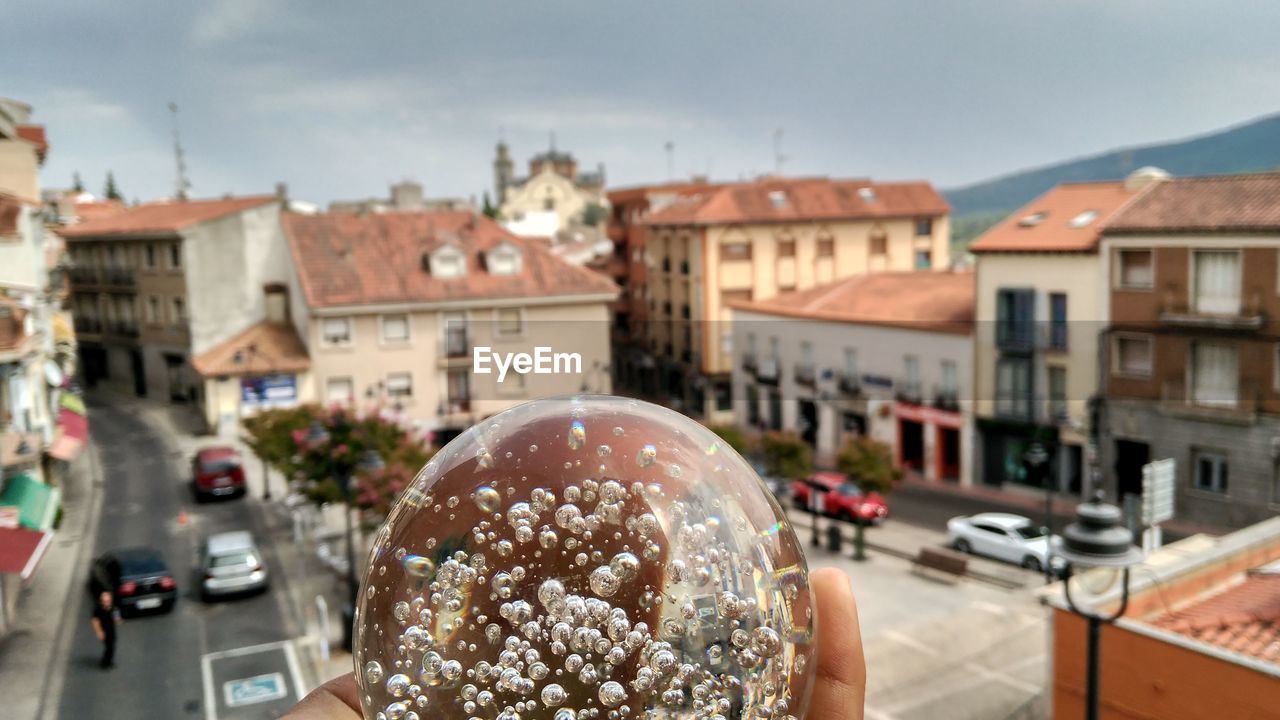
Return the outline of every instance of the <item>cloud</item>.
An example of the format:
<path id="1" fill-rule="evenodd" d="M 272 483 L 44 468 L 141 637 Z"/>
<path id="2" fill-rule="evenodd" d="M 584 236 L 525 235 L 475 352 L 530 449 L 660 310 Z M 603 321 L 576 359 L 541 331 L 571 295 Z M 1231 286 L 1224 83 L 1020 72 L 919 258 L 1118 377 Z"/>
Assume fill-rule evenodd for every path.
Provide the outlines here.
<path id="1" fill-rule="evenodd" d="M 197 47 L 211 47 L 244 37 L 266 26 L 272 18 L 275 8 L 270 0 L 217 0 L 207 5 L 195 18 L 188 35 L 189 41 Z"/>

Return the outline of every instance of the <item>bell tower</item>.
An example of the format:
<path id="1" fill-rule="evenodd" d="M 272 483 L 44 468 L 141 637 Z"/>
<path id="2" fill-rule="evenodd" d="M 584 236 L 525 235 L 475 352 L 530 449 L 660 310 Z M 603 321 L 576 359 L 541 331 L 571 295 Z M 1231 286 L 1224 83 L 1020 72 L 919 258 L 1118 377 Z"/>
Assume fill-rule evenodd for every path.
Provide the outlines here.
<path id="1" fill-rule="evenodd" d="M 494 162 L 494 183 L 495 203 L 500 206 L 505 202 L 507 190 L 513 179 L 513 172 L 514 166 L 510 156 L 508 147 L 504 140 L 500 139 L 496 147 L 496 156 Z"/>

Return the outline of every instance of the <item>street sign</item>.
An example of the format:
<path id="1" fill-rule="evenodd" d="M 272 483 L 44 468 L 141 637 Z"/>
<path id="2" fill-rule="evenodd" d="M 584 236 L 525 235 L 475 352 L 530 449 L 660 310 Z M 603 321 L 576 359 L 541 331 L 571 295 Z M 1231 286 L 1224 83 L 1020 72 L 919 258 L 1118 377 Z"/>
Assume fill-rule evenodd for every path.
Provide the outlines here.
<path id="1" fill-rule="evenodd" d="M 1143 488 L 1141 517 L 1142 525 L 1146 527 L 1155 526 L 1174 517 L 1174 508 L 1176 461 L 1170 458 L 1153 461 L 1143 466 Z"/>
<path id="2" fill-rule="evenodd" d="M 237 679 L 223 683 L 224 702 L 227 707 L 234 707 L 270 701 L 285 697 L 288 692 L 282 673 L 276 672 L 246 678 Z"/>

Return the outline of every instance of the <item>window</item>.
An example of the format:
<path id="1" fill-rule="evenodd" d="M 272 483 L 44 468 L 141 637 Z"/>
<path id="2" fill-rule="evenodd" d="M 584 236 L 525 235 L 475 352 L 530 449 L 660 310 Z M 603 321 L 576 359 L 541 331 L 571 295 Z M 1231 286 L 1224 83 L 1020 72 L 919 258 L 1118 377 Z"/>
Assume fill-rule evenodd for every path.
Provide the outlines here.
<path id="1" fill-rule="evenodd" d="M 1063 293 L 1051 293 L 1049 297 L 1050 303 L 1050 329 L 1049 345 L 1052 349 L 1063 350 L 1068 347 L 1067 314 L 1067 295 Z"/>
<path id="2" fill-rule="evenodd" d="M 817 249 L 816 254 L 818 258 L 830 257 L 834 257 L 834 239 L 829 237 L 825 237 L 817 239 Z"/>
<path id="3" fill-rule="evenodd" d="M 143 249 L 144 253 L 144 263 L 146 268 L 153 269 L 156 267 L 157 263 L 155 248 L 153 244 L 146 244 Z"/>
<path id="4" fill-rule="evenodd" d="M 1030 359 L 1025 357 L 1003 357 L 997 362 L 996 373 L 996 410 L 999 415 L 1025 418 L 1030 416 L 1031 368 Z"/>
<path id="5" fill-rule="evenodd" d="M 920 370 L 919 357 L 915 355 L 904 355 L 905 379 L 906 389 L 909 391 L 918 391 L 920 384 Z"/>
<path id="6" fill-rule="evenodd" d="M 882 230 L 875 230 L 871 235 L 869 240 L 870 254 L 876 256 L 887 254 L 887 234 Z"/>
<path id="7" fill-rule="evenodd" d="M 778 240 L 778 258 L 793 258 L 796 253 L 796 242 L 794 239 Z"/>
<path id="8" fill-rule="evenodd" d="M 1030 349 L 1032 342 L 1035 294 L 1033 289 L 1015 289 L 1003 288 L 998 291 L 997 298 L 996 343 L 1001 349 L 1021 350 Z"/>
<path id="9" fill-rule="evenodd" d="M 1241 270 L 1239 253 L 1232 251 L 1196 251 L 1194 255 L 1194 308 L 1197 313 L 1212 314 L 1238 314 L 1240 309 Z"/>
<path id="10" fill-rule="evenodd" d="M 443 316 L 445 336 L 445 347 L 446 357 L 465 357 L 469 352 L 468 343 L 466 317 L 461 313 L 448 313 Z"/>
<path id="11" fill-rule="evenodd" d="M 931 251 L 927 250 L 917 250 L 915 254 L 914 268 L 918 270 L 926 270 L 932 268 Z"/>
<path id="12" fill-rule="evenodd" d="M 146 311 L 146 321 L 151 324 L 157 324 L 161 322 L 160 316 L 161 312 L 160 307 L 160 299 L 156 296 L 150 296 L 147 298 Z"/>
<path id="13" fill-rule="evenodd" d="M 1114 374 L 1135 377 L 1151 377 L 1153 364 L 1152 357 L 1151 337 L 1146 336 L 1117 336 L 1115 340 L 1113 370 Z"/>
<path id="14" fill-rule="evenodd" d="M 465 412 L 469 410 L 470 404 L 468 370 L 464 368 L 451 370 L 447 373 L 447 398 L 450 412 Z"/>
<path id="15" fill-rule="evenodd" d="M 1122 289 L 1149 289 L 1153 287 L 1153 254 L 1151 250 L 1120 250 L 1117 254 L 1117 278 L 1118 287 Z"/>
<path id="16" fill-rule="evenodd" d="M 1067 376 L 1066 368 L 1050 366 L 1048 370 L 1049 398 L 1049 410 L 1051 419 L 1056 420 L 1066 419 L 1067 415 L 1066 382 Z"/>
<path id="17" fill-rule="evenodd" d="M 1238 388 L 1239 372 L 1236 346 L 1218 343 L 1196 342 L 1191 347 L 1191 369 L 1192 399 L 1194 404 L 1221 407 L 1235 407 L 1238 401 Z"/>
<path id="18" fill-rule="evenodd" d="M 752 246 L 750 242 L 730 242 L 721 245 L 721 252 L 722 256 L 725 261 L 738 260 L 750 260 L 752 257 Z"/>
<path id="19" fill-rule="evenodd" d="M 932 218 L 917 218 L 915 221 L 915 232 L 916 236 L 931 236 L 933 231 L 933 222 Z"/>
<path id="20" fill-rule="evenodd" d="M 325 398 L 328 403 L 334 403 L 345 404 L 351 402 L 354 396 L 353 383 L 351 377 L 335 377 L 327 379 L 326 386 L 326 393 Z"/>
<path id="21" fill-rule="evenodd" d="M 1082 228 L 1087 226 L 1095 220 L 1099 215 L 1098 210 L 1085 210 L 1074 217 L 1069 223 L 1070 227 L 1075 228 Z"/>
<path id="22" fill-rule="evenodd" d="M 1194 460 L 1194 474 L 1193 481 L 1195 489 L 1210 492 L 1225 494 L 1228 489 L 1228 463 L 1227 456 L 1220 452 L 1201 450 L 1194 450 L 1193 454 Z"/>
<path id="23" fill-rule="evenodd" d="M 173 269 L 178 269 L 182 267 L 182 260 L 181 243 L 171 243 L 169 246 L 169 266 Z"/>
<path id="24" fill-rule="evenodd" d="M 172 320 L 174 324 L 182 324 L 186 322 L 185 309 L 185 302 L 183 298 L 179 297 L 174 297 L 171 302 L 172 314 Z"/>
<path id="25" fill-rule="evenodd" d="M 401 400 L 411 398 L 412 396 L 412 374 L 409 372 L 396 372 L 387 375 L 385 381 L 386 392 L 388 397 Z"/>
<path id="26" fill-rule="evenodd" d="M 941 360 L 941 387 L 944 393 L 953 394 L 958 391 L 958 375 L 956 362 L 952 360 Z"/>
<path id="27" fill-rule="evenodd" d="M 486 263 L 489 273 L 495 275 L 511 275 L 518 274 L 521 270 L 521 255 L 519 249 L 508 243 L 504 243 L 488 252 Z"/>
<path id="28" fill-rule="evenodd" d="M 496 329 L 497 335 L 505 337 L 517 336 L 523 333 L 523 320 L 521 308 L 499 308 L 496 312 Z"/>
<path id="29" fill-rule="evenodd" d="M 404 314 L 384 315 L 381 319 L 382 341 L 386 343 L 403 343 L 408 342 L 410 337 L 409 320 L 408 315 Z"/>
<path id="30" fill-rule="evenodd" d="M 350 318 L 325 318 L 322 323 L 322 335 L 324 344 L 329 346 L 348 345 L 351 341 Z"/>
<path id="31" fill-rule="evenodd" d="M 777 360 L 779 356 L 779 340 L 775 335 L 770 338 L 770 359 Z"/>
<path id="32" fill-rule="evenodd" d="M 806 341 L 802 341 L 801 346 L 801 365 L 806 368 L 812 368 L 814 364 L 814 348 L 812 342 Z"/>
<path id="33" fill-rule="evenodd" d="M 787 204 L 787 197 L 785 192 L 776 190 L 769 192 L 769 197 L 771 205 L 776 209 L 784 208 Z"/>
<path id="34" fill-rule="evenodd" d="M 1047 212 L 1041 211 L 1025 216 L 1019 220 L 1019 226 L 1024 227 L 1033 227 L 1042 223 L 1047 218 Z"/>
<path id="35" fill-rule="evenodd" d="M 430 275 L 444 279 L 460 277 L 465 275 L 466 268 L 465 257 L 459 248 L 450 245 L 446 245 L 437 249 L 429 255 L 428 260 Z"/>
<path id="36" fill-rule="evenodd" d="M 754 332 L 748 332 L 746 335 L 746 353 L 748 357 L 754 358 L 756 353 L 756 336 Z"/>

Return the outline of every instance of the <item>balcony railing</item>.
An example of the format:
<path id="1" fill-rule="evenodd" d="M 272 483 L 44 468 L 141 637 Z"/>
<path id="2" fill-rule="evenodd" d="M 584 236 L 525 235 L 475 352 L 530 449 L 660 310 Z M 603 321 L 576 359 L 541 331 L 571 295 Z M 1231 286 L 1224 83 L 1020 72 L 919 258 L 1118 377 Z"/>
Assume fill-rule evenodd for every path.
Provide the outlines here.
<path id="1" fill-rule="evenodd" d="M 1259 298 L 1255 297 L 1247 302 L 1241 302 L 1237 308 L 1228 312 L 1208 312 L 1192 303 L 1184 301 L 1165 301 L 1160 307 L 1159 318 L 1162 323 L 1179 326 L 1211 328 L 1233 330 L 1258 330 L 1267 322 Z"/>
<path id="2" fill-rule="evenodd" d="M 855 374 L 841 373 L 838 380 L 838 385 L 840 393 L 848 397 L 858 397 L 862 395 L 862 387 L 860 378 Z"/>
<path id="3" fill-rule="evenodd" d="M 754 374 L 757 369 L 757 356 L 753 353 L 747 353 L 742 356 L 741 365 L 744 372 Z"/>
<path id="4" fill-rule="evenodd" d="M 757 380 L 763 383 L 772 384 L 777 384 L 779 377 L 779 366 L 776 358 L 766 358 L 760 360 L 756 372 Z"/>
<path id="5" fill-rule="evenodd" d="M 937 409 L 955 412 L 959 410 L 959 391 L 955 388 L 950 388 L 940 387 L 934 389 L 931 404 Z"/>
<path id="6" fill-rule="evenodd" d="M 1247 420 L 1253 417 L 1259 410 L 1261 394 L 1259 388 L 1252 385 L 1239 385 L 1234 388 L 1225 388 L 1210 390 L 1198 390 L 1193 387 L 1188 389 L 1186 382 L 1173 381 L 1162 384 L 1161 406 L 1166 412 L 1200 417 Z"/>
<path id="7" fill-rule="evenodd" d="M 109 324 L 109 330 L 111 334 L 121 337 L 128 338 L 137 338 L 139 335 L 139 330 L 137 324 L 132 321 L 114 321 Z"/>
<path id="8" fill-rule="evenodd" d="M 83 268 L 74 268 L 70 270 L 69 274 L 73 284 L 84 285 L 96 285 L 99 281 L 99 274 L 97 269 L 85 267 Z"/>
<path id="9" fill-rule="evenodd" d="M 447 358 L 463 358 L 467 357 L 470 349 L 466 331 L 450 330 L 446 334 L 445 352 Z"/>
<path id="10" fill-rule="evenodd" d="M 1028 322 L 996 322 L 996 345 L 999 350 L 1007 352 L 1031 352 L 1035 347 L 1036 332 L 1034 323 Z"/>
<path id="11" fill-rule="evenodd" d="M 103 271 L 103 279 L 106 284 L 117 286 L 130 286 L 136 283 L 133 271 L 125 268 L 109 268 Z"/>
<path id="12" fill-rule="evenodd" d="M 923 404 L 924 394 L 920 381 L 900 380 L 895 384 L 895 398 L 900 402 L 911 404 Z"/>
<path id="13" fill-rule="evenodd" d="M 793 370 L 793 377 L 795 382 L 799 385 L 810 387 L 816 386 L 816 375 L 814 366 L 811 364 L 797 364 Z"/>
<path id="14" fill-rule="evenodd" d="M 96 334 L 102 332 L 103 324 L 99 319 L 87 317 L 76 317 L 74 321 L 75 330 L 79 333 L 89 333 Z"/>

